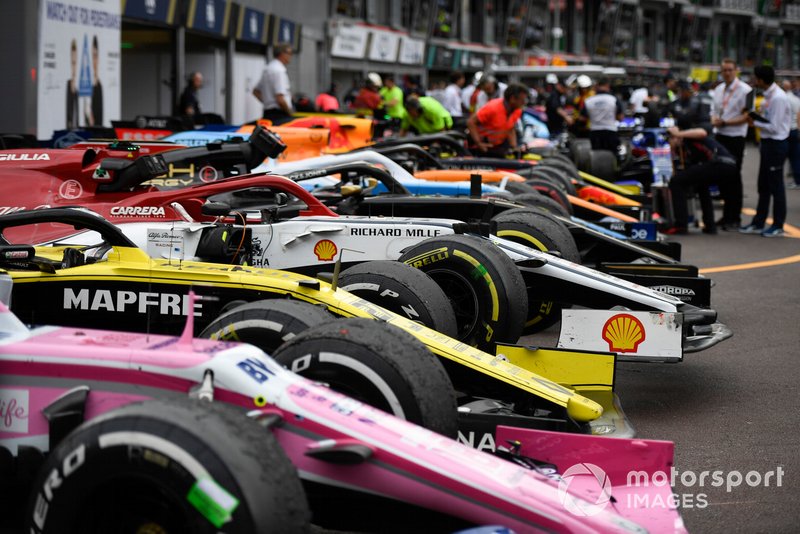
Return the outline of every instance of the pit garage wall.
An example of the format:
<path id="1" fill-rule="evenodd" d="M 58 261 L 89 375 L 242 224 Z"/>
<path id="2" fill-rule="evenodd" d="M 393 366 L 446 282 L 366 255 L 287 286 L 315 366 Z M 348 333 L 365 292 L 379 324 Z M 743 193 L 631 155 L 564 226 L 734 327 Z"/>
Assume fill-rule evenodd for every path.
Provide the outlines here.
<path id="1" fill-rule="evenodd" d="M 3 74 L 0 78 L 0 133 L 17 133 L 36 134 L 37 107 L 36 76 L 38 72 L 38 25 L 39 1 L 0 0 L 0 54 L 0 70 Z"/>

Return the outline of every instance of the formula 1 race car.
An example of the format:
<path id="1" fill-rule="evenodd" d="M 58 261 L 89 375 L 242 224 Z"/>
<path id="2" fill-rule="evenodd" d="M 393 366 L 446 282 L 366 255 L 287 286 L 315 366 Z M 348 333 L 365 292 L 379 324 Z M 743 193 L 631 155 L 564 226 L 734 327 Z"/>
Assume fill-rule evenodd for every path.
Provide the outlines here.
<path id="1" fill-rule="evenodd" d="M 3 237 L 0 266 L 10 271 L 15 281 L 12 310 L 28 324 L 92 325 L 97 327 L 156 333 L 176 333 L 186 315 L 193 314 L 200 337 L 249 341 L 268 351 L 309 327 L 332 317 L 364 317 L 394 324 L 421 340 L 443 362 L 459 395 L 460 430 L 464 436 L 492 434 L 496 425 L 521 419 L 514 426 L 546 426 L 552 429 L 630 434 L 631 430 L 619 408 L 613 389 L 616 355 L 608 352 L 585 352 L 562 349 L 535 349 L 499 344 L 493 356 L 391 312 L 317 279 L 294 273 L 240 265 L 201 263 L 191 261 L 152 259 L 129 240 L 118 228 L 85 209 L 37 209 L 0 217 L 0 233 Z M 88 246 L 35 247 L 8 241 L 9 230 L 29 224 L 57 224 L 97 233 L 97 241 Z M 337 373 L 352 372 L 336 362 L 321 363 L 323 356 L 303 354 L 292 369 L 314 374 L 321 365 L 319 380 L 334 383 Z M 660 342 L 650 319 L 675 321 L 675 314 L 657 313 L 644 317 L 647 340 L 636 338 L 636 343 Z M 191 308 L 186 296 L 191 288 L 203 298 Z M 525 299 L 523 288 L 494 288 L 498 291 L 510 291 Z M 385 403 L 395 414 L 403 410 L 401 406 Z M 620 321 L 632 315 L 619 313 Z"/>
<path id="2" fill-rule="evenodd" d="M 630 486 L 625 474 L 667 472 L 673 460 L 672 442 L 599 438 L 507 427 L 497 429 L 498 455 L 477 451 L 293 374 L 251 344 L 191 339 L 191 315 L 182 337 L 43 326 L 29 330 L 0 302 L 0 404 L 5 415 L 0 425 L 0 493 L 8 506 L 0 524 L 13 527 L 23 520 L 25 532 L 45 533 L 168 532 L 308 532 L 313 517 L 314 528 L 375 532 L 452 531 L 482 524 L 500 525 L 519 533 L 542 529 L 555 532 L 686 532 L 677 510 L 646 503 L 667 502 L 670 486 Z M 359 319 L 344 319 L 308 331 L 279 350 L 323 344 L 337 357 L 356 363 L 366 354 L 394 353 L 388 360 L 400 364 L 424 348 L 412 337 L 394 327 Z M 434 410 L 441 394 L 421 387 L 410 396 Z M 604 479 L 575 476 L 584 465 L 591 465 Z M 369 330 L 372 345 L 357 340 L 362 330 Z M 383 370 L 372 373 L 381 380 Z"/>

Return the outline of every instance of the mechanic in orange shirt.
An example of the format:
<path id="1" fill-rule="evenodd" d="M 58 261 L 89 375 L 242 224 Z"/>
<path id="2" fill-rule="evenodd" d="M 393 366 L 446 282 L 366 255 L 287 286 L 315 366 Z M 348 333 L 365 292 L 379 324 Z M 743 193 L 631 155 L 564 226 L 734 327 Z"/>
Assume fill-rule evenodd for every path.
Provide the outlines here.
<path id="1" fill-rule="evenodd" d="M 514 83 L 508 85 L 502 98 L 492 99 L 467 120 L 467 127 L 470 135 L 471 149 L 476 155 L 496 157 L 504 157 L 509 151 L 517 148 L 517 139 L 515 125 L 521 116 L 523 107 L 527 102 L 529 95 L 528 89 L 524 84 Z"/>

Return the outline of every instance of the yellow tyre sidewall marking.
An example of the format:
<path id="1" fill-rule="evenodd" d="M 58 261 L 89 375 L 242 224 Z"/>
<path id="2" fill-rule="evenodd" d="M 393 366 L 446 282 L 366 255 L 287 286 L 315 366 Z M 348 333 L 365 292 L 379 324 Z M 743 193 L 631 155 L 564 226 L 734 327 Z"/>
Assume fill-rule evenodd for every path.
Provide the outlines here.
<path id="1" fill-rule="evenodd" d="M 499 237 L 507 237 L 505 236 L 517 237 L 527 242 L 532 244 L 539 250 L 543 252 L 547 252 L 548 250 L 546 246 L 540 241 L 529 234 L 521 231 L 515 230 L 499 230 L 496 235 Z"/>
<path id="2" fill-rule="evenodd" d="M 499 299 L 496 287 L 491 277 L 481 263 L 472 256 L 454 248 L 453 253 L 454 256 L 464 259 L 477 269 L 483 269 L 483 273 L 482 276 L 489 288 L 492 300 L 492 320 L 496 322 L 499 318 Z"/>

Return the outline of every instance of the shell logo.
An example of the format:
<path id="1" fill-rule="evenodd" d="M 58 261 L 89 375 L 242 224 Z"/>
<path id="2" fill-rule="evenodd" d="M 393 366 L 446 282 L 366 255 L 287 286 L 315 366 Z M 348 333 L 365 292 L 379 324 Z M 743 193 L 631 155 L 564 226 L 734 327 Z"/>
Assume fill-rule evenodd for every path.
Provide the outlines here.
<path id="1" fill-rule="evenodd" d="M 629 314 L 619 314 L 610 318 L 604 325 L 602 331 L 602 339 L 608 343 L 610 351 L 614 352 L 629 353 L 634 353 L 638 351 L 638 347 L 646 338 L 646 333 L 643 325 L 640 320 Z"/>
<path id="2" fill-rule="evenodd" d="M 331 241 L 326 239 L 318 242 L 314 247 L 313 252 L 317 257 L 319 261 L 331 261 L 335 256 L 337 252 L 337 246 Z"/>

